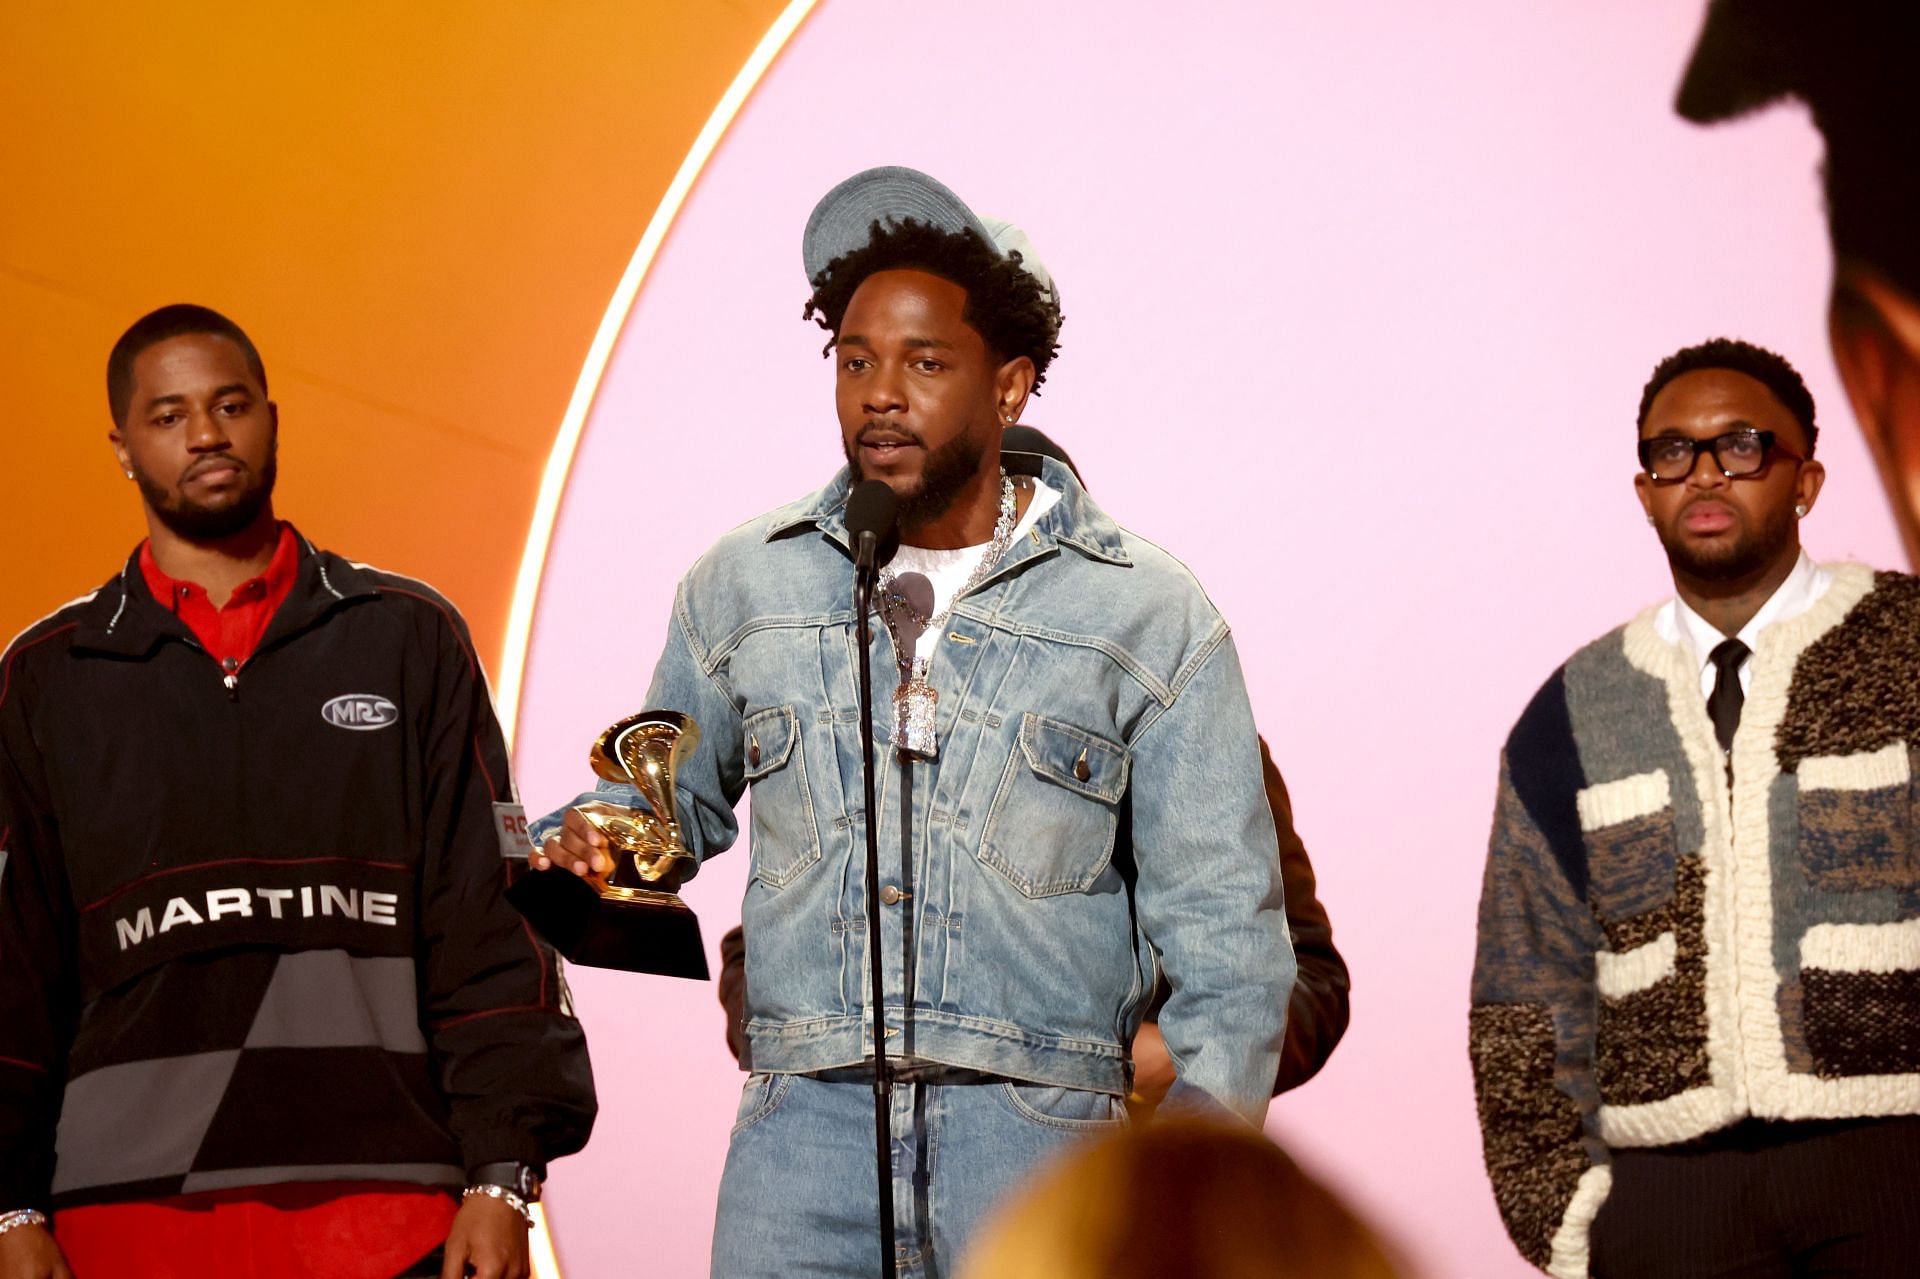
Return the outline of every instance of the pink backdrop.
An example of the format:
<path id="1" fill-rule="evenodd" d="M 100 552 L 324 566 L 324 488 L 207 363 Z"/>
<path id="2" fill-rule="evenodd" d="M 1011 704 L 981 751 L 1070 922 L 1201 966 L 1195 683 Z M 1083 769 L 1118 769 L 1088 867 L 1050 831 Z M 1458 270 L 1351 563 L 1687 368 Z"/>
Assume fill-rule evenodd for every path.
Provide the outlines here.
<path id="1" fill-rule="evenodd" d="M 1430 1277 L 1530 1274 L 1506 1244 L 1482 1171 L 1464 1038 L 1474 912 L 1500 741 L 1529 694 L 1570 651 L 1668 589 L 1662 559 L 1630 493 L 1632 415 L 1646 372 L 1669 349 L 1723 331 L 1779 348 L 1801 366 L 1825 414 L 1829 487 L 1805 530 L 1815 554 L 1896 563 L 1897 536 L 1833 372 L 1823 333 L 1827 254 L 1815 176 L 1820 141 L 1803 117 L 1781 112 L 1711 132 L 1683 125 L 1668 107 L 1700 10 L 1659 0 L 1601 6 L 1249 3 L 902 6 L 882 0 L 826 0 L 758 89 L 685 207 L 630 318 L 589 422 L 554 541 L 535 629 L 517 756 L 530 811 L 550 809 L 586 784 L 585 747 L 608 721 L 641 705 L 677 575 L 723 530 L 820 484 L 839 460 L 821 334 L 801 322 L 800 229 L 815 198 L 840 177 L 874 163 L 907 163 L 936 173 L 983 211 L 1022 222 L 1062 284 L 1065 351 L 1027 417 L 1070 447 L 1104 505 L 1191 564 L 1236 628 L 1258 717 L 1286 774 L 1354 982 L 1354 1027 L 1322 1078 L 1274 1105 L 1269 1130 L 1376 1219 Z M 717 1179 L 739 1086 L 711 986 L 572 970 L 600 1081 L 603 1112 L 592 1148 L 556 1171 L 554 1216 L 572 1274 L 703 1274 Z M 713 944 L 737 918 L 745 848 L 712 863 L 687 892 Z"/>

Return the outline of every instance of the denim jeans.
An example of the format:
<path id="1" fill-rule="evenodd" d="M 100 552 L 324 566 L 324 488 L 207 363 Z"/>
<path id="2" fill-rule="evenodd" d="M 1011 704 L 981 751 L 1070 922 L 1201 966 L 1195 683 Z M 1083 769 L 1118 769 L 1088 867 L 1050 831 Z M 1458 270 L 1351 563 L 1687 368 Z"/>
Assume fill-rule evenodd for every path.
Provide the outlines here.
<path id="1" fill-rule="evenodd" d="M 868 1082 L 828 1082 L 805 1075 L 755 1073 L 746 1082 L 721 1184 L 712 1257 L 713 1279 L 878 1275 L 880 1271 L 873 1093 Z M 897 1084 L 892 1095 L 892 1165 L 898 1274 L 904 1279 L 941 1279 L 954 1273 L 961 1251 L 1002 1196 L 1022 1183 L 1037 1167 L 1078 1139 L 1125 1123 L 1122 1099 L 1103 1093 L 1006 1082 Z"/>

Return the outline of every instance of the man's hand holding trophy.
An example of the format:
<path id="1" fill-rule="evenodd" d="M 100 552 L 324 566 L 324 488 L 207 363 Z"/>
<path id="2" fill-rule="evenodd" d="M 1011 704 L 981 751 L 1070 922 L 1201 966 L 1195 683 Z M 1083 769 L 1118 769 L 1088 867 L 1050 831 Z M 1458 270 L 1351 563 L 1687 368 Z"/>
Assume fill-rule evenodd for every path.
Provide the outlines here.
<path id="1" fill-rule="evenodd" d="M 625 718 L 603 732 L 592 747 L 589 763 L 598 777 L 632 787 L 646 807 L 632 808 L 600 800 L 579 805 L 565 812 L 561 831 L 528 857 L 534 871 L 564 870 L 571 875 L 539 874 L 523 876 L 508 891 L 509 900 L 569 961 L 592 966 L 704 979 L 709 975 L 697 921 L 676 890 L 697 863 L 684 840 L 677 813 L 674 776 L 699 743 L 699 729 L 690 716 L 656 709 Z"/>

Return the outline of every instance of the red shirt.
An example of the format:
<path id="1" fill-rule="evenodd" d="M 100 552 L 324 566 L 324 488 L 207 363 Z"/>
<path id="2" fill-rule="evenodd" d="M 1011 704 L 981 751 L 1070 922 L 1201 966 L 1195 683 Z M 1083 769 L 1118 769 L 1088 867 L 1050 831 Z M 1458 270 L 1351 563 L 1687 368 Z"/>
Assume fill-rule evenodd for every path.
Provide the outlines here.
<path id="1" fill-rule="evenodd" d="M 222 609 L 215 609 L 203 585 L 167 576 L 154 559 L 150 542 L 143 542 L 139 554 L 140 569 L 152 595 L 185 622 L 205 649 L 232 674 L 253 655 L 273 616 L 290 593 L 298 573 L 298 541 L 290 526 L 283 523 L 272 559 L 262 574 L 237 586 Z"/>
<path id="2" fill-rule="evenodd" d="M 55 1218 L 55 1233 L 78 1279 L 123 1275 L 164 1279 L 390 1279 L 445 1241 L 458 1205 L 450 1193 L 433 1187 L 382 1183 L 313 1183 L 272 1185 L 62 1210 Z M 208 652 L 232 675 L 252 657 L 275 613 L 291 592 L 298 572 L 298 540 L 285 524 L 266 571 L 236 588 L 223 608 L 215 609 L 201 584 L 170 578 L 158 567 L 148 543 L 140 548 L 139 567 L 153 596 L 183 620 Z"/>

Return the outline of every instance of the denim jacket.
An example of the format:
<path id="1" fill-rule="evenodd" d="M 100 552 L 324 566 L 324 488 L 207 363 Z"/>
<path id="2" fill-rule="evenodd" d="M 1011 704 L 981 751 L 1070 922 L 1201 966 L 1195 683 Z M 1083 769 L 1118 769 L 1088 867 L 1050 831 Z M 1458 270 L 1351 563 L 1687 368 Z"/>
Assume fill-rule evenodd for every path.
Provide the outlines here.
<path id="1" fill-rule="evenodd" d="M 1173 990 L 1158 1023 L 1181 1076 L 1171 1103 L 1215 1101 L 1256 1120 L 1271 1093 L 1295 969 L 1250 706 L 1229 628 L 1187 570 L 1167 553 L 1116 526 L 1059 464 L 1046 460 L 1043 479 L 1064 494 L 989 576 L 955 602 L 928 678 L 938 692 L 938 759 L 904 764 L 889 746 L 894 658 L 886 627 L 873 626 L 874 707 L 888 1055 L 1076 1089 L 1122 1094 L 1129 1088 L 1126 1049 L 1162 967 Z M 871 1058 L 857 647 L 843 470 L 825 489 L 726 534 L 679 583 L 669 636 L 646 705 L 692 714 L 703 736 L 676 779 L 687 842 L 703 860 L 735 841 L 735 805 L 749 786 L 752 872 L 742 911 L 747 941 L 747 1034 L 755 1070 L 813 1073 Z M 638 806 L 633 790 L 602 781 L 591 797 Z M 1115 862 L 1116 830 L 1131 821 L 1132 865 Z M 558 811 L 534 825 L 536 841 L 558 829 Z M 910 855 L 903 859 L 902 810 L 907 809 Z"/>

